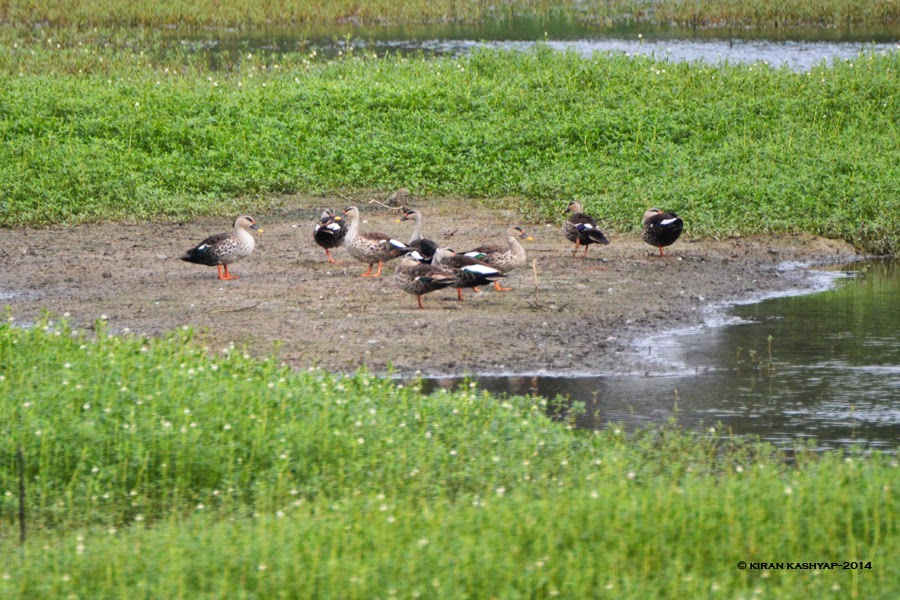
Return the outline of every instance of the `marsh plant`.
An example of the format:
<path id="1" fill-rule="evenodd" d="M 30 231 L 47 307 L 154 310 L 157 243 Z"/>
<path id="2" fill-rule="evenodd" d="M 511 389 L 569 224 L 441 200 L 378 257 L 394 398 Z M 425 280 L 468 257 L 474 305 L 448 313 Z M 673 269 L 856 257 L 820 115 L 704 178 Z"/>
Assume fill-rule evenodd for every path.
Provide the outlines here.
<path id="1" fill-rule="evenodd" d="M 217 26 L 241 27 L 256 26 L 294 26 L 319 23 L 392 24 L 432 22 L 477 22 L 528 15 L 540 18 L 563 18 L 602 25 L 633 23 L 669 25 L 748 27 L 828 27 L 867 24 L 896 23 L 900 17 L 900 7 L 891 0 L 715 0 L 611 0 L 585 2 L 577 0 L 508 0 L 491 4 L 478 0 L 407 0 L 403 2 L 338 0 L 303 0 L 291 2 L 255 2 L 251 0 L 172 0 L 163 3 L 120 0 L 57 0 L 53 2 L 0 2 L 0 16 L 4 21 L 22 25 L 47 24 L 58 26 L 177 26 L 186 27 Z"/>
<path id="2" fill-rule="evenodd" d="M 246 199 L 247 210 L 263 211 L 282 194 L 361 192 L 411 187 L 418 195 L 440 194 L 508 204 L 534 218 L 557 219 L 560 198 L 577 198 L 612 230 L 635 231 L 647 206 L 664 206 L 688 217 L 692 235 L 723 237 L 736 234 L 805 232 L 844 239 L 875 254 L 896 251 L 900 238 L 897 213 L 900 104 L 900 53 L 870 54 L 801 72 L 759 64 L 672 63 L 660 58 L 602 54 L 586 57 L 541 46 L 527 52 L 479 51 L 462 58 L 379 57 L 350 50 L 336 61 L 320 61 L 314 51 L 226 56 L 213 65 L 203 55 L 167 47 L 154 33 L 29 31 L 5 30 L 0 59 L 0 83 L 4 91 L 0 123 L 5 141 L 0 147 L 0 194 L 5 204 L 0 225 L 29 225 L 230 212 L 232 198 Z"/>
<path id="3" fill-rule="evenodd" d="M 617 426 L 585 432 L 545 416 L 547 407 L 538 398 L 494 398 L 472 387 L 432 395 L 367 374 L 336 376 L 316 370 L 292 372 L 273 359 L 255 359 L 234 346 L 207 348 L 191 330 L 180 330 L 160 339 L 110 334 L 102 321 L 88 334 L 47 318 L 26 329 L 8 321 L 0 326 L 0 536 L 0 594 L 3 598 L 394 597 L 649 597 L 826 596 L 838 592 L 857 597 L 888 598 L 898 587 L 897 573 L 889 564 L 898 553 L 897 459 L 892 455 L 797 450 L 791 462 L 769 445 L 734 438 L 716 428 L 692 433 L 670 427 L 627 433 Z M 739 570 L 737 560 L 871 561 L 869 570 Z M 19 481 L 23 482 L 27 542 L 18 545 Z"/>

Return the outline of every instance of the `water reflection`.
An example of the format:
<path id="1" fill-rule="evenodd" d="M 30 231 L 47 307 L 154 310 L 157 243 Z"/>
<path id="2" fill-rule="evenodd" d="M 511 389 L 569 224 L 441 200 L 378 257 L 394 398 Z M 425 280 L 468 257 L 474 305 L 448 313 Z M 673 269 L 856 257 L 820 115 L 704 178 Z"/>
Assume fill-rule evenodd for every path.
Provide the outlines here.
<path id="1" fill-rule="evenodd" d="M 613 421 L 635 426 L 663 423 L 673 418 L 684 427 L 703 428 L 720 423 L 738 434 L 754 435 L 782 444 L 805 438 L 816 438 L 824 448 L 857 443 L 894 451 L 900 438 L 900 301 L 900 267 L 897 262 L 880 261 L 845 268 L 850 277 L 840 281 L 834 290 L 811 295 L 779 298 L 731 309 L 735 323 L 647 340 L 645 344 L 661 363 L 660 375 L 584 377 L 477 377 L 478 387 L 497 393 L 544 396 L 550 400 L 560 395 L 585 404 L 586 412 L 577 419 L 578 426 L 594 428 Z M 426 390 L 457 385 L 458 379 L 426 380 Z"/>
<path id="2" fill-rule="evenodd" d="M 509 19 L 489 20 L 475 24 L 456 23 L 388 26 L 360 26 L 352 25 L 312 26 L 298 29 L 177 31 L 167 34 L 189 49 L 210 54 L 212 62 L 217 62 L 216 54 L 236 55 L 242 52 L 288 52 L 316 50 L 319 56 L 331 57 L 350 48 L 380 55 L 422 53 L 430 55 L 460 55 L 481 47 L 526 50 L 540 40 L 555 49 L 571 49 L 587 56 L 599 52 L 649 55 L 671 61 L 744 62 L 764 61 L 774 66 L 786 65 L 795 70 L 808 70 L 818 63 L 840 59 L 853 60 L 861 52 L 883 52 L 895 49 L 900 41 L 900 26 L 863 29 L 716 29 L 657 28 L 643 25 L 602 27 L 565 17 L 549 18 L 514 17 Z"/>

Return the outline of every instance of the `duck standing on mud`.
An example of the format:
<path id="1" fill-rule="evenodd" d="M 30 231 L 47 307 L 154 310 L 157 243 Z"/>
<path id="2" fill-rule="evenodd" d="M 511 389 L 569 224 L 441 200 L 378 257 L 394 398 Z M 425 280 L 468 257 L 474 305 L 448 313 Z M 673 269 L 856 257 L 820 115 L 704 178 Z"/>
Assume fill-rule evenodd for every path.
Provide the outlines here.
<path id="1" fill-rule="evenodd" d="M 261 231 L 252 216 L 245 215 L 235 218 L 232 231 L 211 236 L 205 239 L 199 244 L 186 252 L 180 259 L 187 262 L 210 266 L 217 266 L 219 280 L 237 280 L 238 276 L 229 274 L 228 265 L 247 257 L 253 252 L 256 244 L 255 238 L 250 234 L 249 229 Z"/>
<path id="2" fill-rule="evenodd" d="M 314 231 L 314 241 L 325 250 L 327 258 L 329 263 L 339 263 L 340 261 L 334 260 L 330 253 L 330 249 L 336 248 L 343 244 L 344 239 L 346 232 L 345 222 L 341 216 L 335 216 L 331 208 L 326 208 L 319 221 L 315 226 Z"/>
<path id="3" fill-rule="evenodd" d="M 408 246 L 415 249 L 423 256 L 426 261 L 431 261 L 437 249 L 437 244 L 433 241 L 423 237 L 424 216 L 419 210 L 413 209 L 406 209 L 403 216 L 399 221 L 415 220 L 415 228 Z"/>
<path id="4" fill-rule="evenodd" d="M 643 240 L 649 244 L 659 248 L 660 256 L 664 256 L 663 247 L 671 245 L 678 239 L 682 232 L 684 227 L 684 223 L 681 217 L 674 213 L 670 212 L 664 212 L 657 208 L 650 208 L 645 213 L 643 217 L 643 223 L 642 236 Z"/>
<path id="5" fill-rule="evenodd" d="M 452 274 L 455 279 L 454 285 L 457 289 L 459 302 L 463 301 L 461 288 L 470 288 L 479 293 L 478 286 L 486 285 L 507 276 L 497 269 L 477 259 L 457 253 L 449 248 L 438 248 L 435 253 L 432 262 L 435 266 L 445 270 Z"/>
<path id="6" fill-rule="evenodd" d="M 349 220 L 345 237 L 345 244 L 352 257 L 357 260 L 368 264 L 368 269 L 360 276 L 367 277 L 380 277 L 383 263 L 409 252 L 410 248 L 402 242 L 384 234 L 375 232 L 359 233 L 360 212 L 356 206 L 350 206 L 343 211 L 343 215 L 347 216 Z M 378 262 L 378 269 L 376 273 L 371 273 L 374 262 Z"/>
<path id="7" fill-rule="evenodd" d="M 422 256 L 416 252 L 411 252 L 403 257 L 397 267 L 395 274 L 395 281 L 399 288 L 408 293 L 416 295 L 419 309 L 424 309 L 422 302 L 422 295 L 454 285 L 456 280 L 454 275 L 438 267 L 421 262 Z"/>
<path id="8" fill-rule="evenodd" d="M 597 221 L 591 216 L 583 212 L 582 205 L 578 202 L 573 201 L 569 203 L 565 212 L 572 213 L 564 223 L 563 226 L 564 235 L 570 241 L 575 243 L 575 249 L 572 256 L 576 256 L 578 250 L 581 245 L 585 246 L 584 253 L 581 258 L 585 258 L 590 244 L 598 243 L 605 245 L 609 245 L 609 240 L 599 228 Z"/>
<path id="9" fill-rule="evenodd" d="M 465 255 L 481 261 L 503 273 L 507 273 L 513 269 L 525 266 L 526 262 L 526 252 L 518 238 L 531 240 L 520 226 L 511 226 L 506 231 L 507 247 L 495 245 L 484 245 L 463 253 Z M 496 291 L 507 291 L 512 288 L 501 287 L 498 280 L 494 280 L 494 286 Z"/>

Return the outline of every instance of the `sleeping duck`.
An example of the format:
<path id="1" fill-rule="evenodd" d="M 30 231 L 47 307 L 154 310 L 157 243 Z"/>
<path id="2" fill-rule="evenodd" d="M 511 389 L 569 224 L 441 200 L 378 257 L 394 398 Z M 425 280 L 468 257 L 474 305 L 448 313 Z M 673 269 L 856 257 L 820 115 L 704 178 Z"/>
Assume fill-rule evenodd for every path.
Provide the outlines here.
<path id="1" fill-rule="evenodd" d="M 479 260 L 503 273 L 507 273 L 513 269 L 525 266 L 526 262 L 526 252 L 518 238 L 533 239 L 527 236 L 522 228 L 518 226 L 511 226 L 506 231 L 507 247 L 495 245 L 483 245 L 462 254 Z M 512 288 L 501 287 L 498 280 L 494 280 L 494 286 L 497 291 L 507 291 Z"/>
<path id="2" fill-rule="evenodd" d="M 582 205 L 578 202 L 573 201 L 569 203 L 565 212 L 572 213 L 563 225 L 563 230 L 566 238 L 570 241 L 575 243 L 575 249 L 572 256 L 576 255 L 580 245 L 585 246 L 584 253 L 581 258 L 585 258 L 589 245 L 596 243 L 607 245 L 609 244 L 609 240 L 599 228 L 597 221 L 591 216 L 583 212 Z"/>
<path id="3" fill-rule="evenodd" d="M 253 252 L 256 243 L 254 237 L 249 233 L 250 229 L 261 231 L 252 216 L 238 216 L 234 221 L 232 231 L 211 236 L 205 239 L 199 244 L 186 252 L 180 259 L 187 262 L 204 265 L 217 267 L 219 280 L 225 280 L 238 279 L 238 276 L 229 274 L 228 265 L 247 257 Z"/>
<path id="4" fill-rule="evenodd" d="M 369 268 L 361 275 L 364 277 L 380 277 L 384 262 L 405 254 L 410 250 L 405 244 L 384 234 L 375 232 L 359 233 L 360 212 L 356 206 L 349 206 L 342 212 L 349 220 L 346 230 L 344 242 L 352 257 L 359 261 L 367 263 Z M 376 273 L 371 273 L 374 262 L 378 262 L 378 269 Z"/>
<path id="5" fill-rule="evenodd" d="M 643 217 L 643 223 L 642 236 L 643 240 L 649 244 L 659 248 L 660 256 L 664 256 L 663 247 L 671 245 L 678 239 L 682 232 L 684 227 L 684 223 L 681 217 L 674 213 L 670 212 L 664 212 L 657 208 L 651 208 L 646 211 Z"/>
<path id="6" fill-rule="evenodd" d="M 424 224 L 424 217 L 420 210 L 413 209 L 404 210 L 404 215 L 399 221 L 415 220 L 415 228 L 408 246 L 417 249 L 427 262 L 432 259 L 437 248 L 437 244 L 432 240 L 424 238 L 422 232 Z"/>
<path id="7" fill-rule="evenodd" d="M 408 293 L 416 295 L 419 308 L 423 310 L 422 295 L 451 286 L 455 284 L 455 277 L 450 273 L 432 265 L 421 262 L 421 256 L 416 253 L 410 253 L 402 257 L 396 269 L 394 279 L 400 289 Z"/>
<path id="8" fill-rule="evenodd" d="M 471 288 L 478 292 L 478 286 L 489 284 L 507 276 L 497 269 L 480 260 L 460 254 L 449 248 L 438 248 L 435 253 L 432 262 L 435 266 L 441 268 L 454 275 L 455 280 L 454 284 L 457 289 L 459 302 L 463 301 L 461 288 Z"/>
<path id="9" fill-rule="evenodd" d="M 314 239 L 317 244 L 324 249 L 329 263 L 337 263 L 341 262 L 333 259 L 330 253 L 330 249 L 337 248 L 343 243 L 346 232 L 345 222 L 341 215 L 335 216 L 331 208 L 327 208 L 322 214 L 321 218 L 315 226 L 314 231 Z"/>

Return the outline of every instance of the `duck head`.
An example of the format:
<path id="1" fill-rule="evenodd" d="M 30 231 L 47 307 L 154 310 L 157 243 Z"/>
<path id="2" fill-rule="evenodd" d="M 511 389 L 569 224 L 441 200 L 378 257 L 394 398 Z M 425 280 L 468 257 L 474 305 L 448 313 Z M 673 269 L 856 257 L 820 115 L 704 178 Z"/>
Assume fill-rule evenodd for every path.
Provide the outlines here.
<path id="1" fill-rule="evenodd" d="M 583 208 L 581 204 L 576 201 L 571 201 L 568 205 L 564 213 L 579 213 L 583 212 Z"/>
<path id="2" fill-rule="evenodd" d="M 241 228 L 257 230 L 260 232 L 264 231 L 258 227 L 258 225 L 253 217 L 248 215 L 244 215 L 236 218 L 233 225 L 234 228 Z"/>

